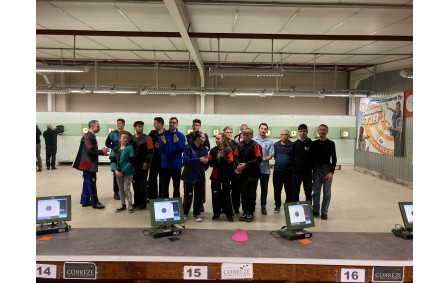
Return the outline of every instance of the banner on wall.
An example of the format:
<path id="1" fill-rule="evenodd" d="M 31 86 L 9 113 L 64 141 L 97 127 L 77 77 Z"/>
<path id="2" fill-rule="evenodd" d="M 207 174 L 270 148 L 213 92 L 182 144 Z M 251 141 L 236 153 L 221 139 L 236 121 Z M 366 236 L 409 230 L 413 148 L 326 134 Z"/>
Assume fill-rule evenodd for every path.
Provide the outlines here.
<path id="1" fill-rule="evenodd" d="M 404 93 L 398 93 L 391 96 L 376 98 L 363 98 L 360 102 L 360 107 L 358 115 L 357 136 L 357 149 L 391 156 L 403 156 L 404 118 L 403 117 Z"/>

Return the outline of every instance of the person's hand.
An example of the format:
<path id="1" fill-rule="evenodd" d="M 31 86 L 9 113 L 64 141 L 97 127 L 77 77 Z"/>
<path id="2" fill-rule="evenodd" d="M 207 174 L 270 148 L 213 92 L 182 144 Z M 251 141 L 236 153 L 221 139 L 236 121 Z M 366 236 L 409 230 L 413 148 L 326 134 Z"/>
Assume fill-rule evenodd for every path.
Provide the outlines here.
<path id="1" fill-rule="evenodd" d="M 180 140 L 179 139 L 175 133 L 173 136 L 173 140 L 175 144 L 176 143 Z"/>
<path id="2" fill-rule="evenodd" d="M 159 149 L 159 142 L 158 140 L 155 144 L 156 149 Z"/>
<path id="3" fill-rule="evenodd" d="M 208 158 L 206 157 L 200 157 L 200 161 L 205 164 L 206 163 L 208 163 Z"/>
<path id="4" fill-rule="evenodd" d="M 102 150 L 104 155 L 107 156 L 109 155 L 110 148 L 104 147 L 100 150 Z"/>
<path id="5" fill-rule="evenodd" d="M 160 139 L 164 145 L 165 143 L 166 145 L 166 140 L 165 136 L 161 136 Z"/>
<path id="6" fill-rule="evenodd" d="M 237 168 L 237 172 L 242 173 L 242 172 L 246 167 L 246 163 L 240 163 Z"/>
<path id="7" fill-rule="evenodd" d="M 121 172 L 117 170 L 115 170 L 115 175 L 118 177 L 122 177 L 123 176 Z"/>
<path id="8" fill-rule="evenodd" d="M 223 151 L 222 150 L 218 150 L 217 153 L 217 159 L 221 159 L 223 156 Z"/>
<path id="9" fill-rule="evenodd" d="M 331 172 L 326 175 L 327 182 L 331 182 L 333 179 L 333 173 Z"/>
<path id="10" fill-rule="evenodd" d="M 240 137 L 241 136 L 238 136 L 234 139 L 236 143 L 239 143 Z"/>
<path id="11" fill-rule="evenodd" d="M 142 169 L 145 170 L 147 169 L 147 164 L 145 161 L 142 166 Z"/>

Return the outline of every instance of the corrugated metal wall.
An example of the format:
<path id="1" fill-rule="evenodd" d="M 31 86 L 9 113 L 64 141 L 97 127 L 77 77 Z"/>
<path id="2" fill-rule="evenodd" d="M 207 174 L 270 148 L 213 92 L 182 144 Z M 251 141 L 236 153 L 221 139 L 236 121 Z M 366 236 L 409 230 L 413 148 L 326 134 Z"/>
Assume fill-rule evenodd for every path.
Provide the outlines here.
<path id="1" fill-rule="evenodd" d="M 394 157 L 373 153 L 363 151 L 355 149 L 354 161 L 356 166 L 370 170 L 396 178 L 411 182 L 413 181 L 413 118 L 406 118 L 404 126 L 404 157 Z M 411 89 L 413 89 L 413 79 L 408 79 L 402 78 L 399 74 L 400 70 L 396 70 L 377 74 L 373 76 L 361 81 L 358 86 L 358 89 L 373 89 L 375 96 L 385 96 Z M 358 99 L 356 109 L 359 109 L 359 101 Z"/>

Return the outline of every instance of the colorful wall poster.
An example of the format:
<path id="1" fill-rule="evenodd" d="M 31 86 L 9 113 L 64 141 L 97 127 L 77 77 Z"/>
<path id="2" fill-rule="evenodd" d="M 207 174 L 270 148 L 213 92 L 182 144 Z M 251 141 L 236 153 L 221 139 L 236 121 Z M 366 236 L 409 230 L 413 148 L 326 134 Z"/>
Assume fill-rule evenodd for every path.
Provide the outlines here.
<path id="1" fill-rule="evenodd" d="M 362 98 L 360 101 L 360 107 L 358 115 L 358 119 L 357 132 L 358 130 L 356 149 L 392 156 L 403 156 L 403 149 L 404 125 L 403 113 L 404 97 L 404 93 L 398 93 L 390 96 L 375 98 Z"/>

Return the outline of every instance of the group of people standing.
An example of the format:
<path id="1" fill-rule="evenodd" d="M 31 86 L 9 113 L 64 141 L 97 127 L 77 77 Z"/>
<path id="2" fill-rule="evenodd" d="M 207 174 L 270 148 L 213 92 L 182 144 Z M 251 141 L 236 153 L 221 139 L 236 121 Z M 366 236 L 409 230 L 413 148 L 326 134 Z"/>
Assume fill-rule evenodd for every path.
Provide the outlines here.
<path id="1" fill-rule="evenodd" d="M 109 155 L 114 181 L 114 198 L 121 201 L 121 206 L 116 209 L 117 213 L 126 210 L 133 213 L 136 208 L 145 209 L 147 201 L 154 198 L 170 198 L 169 190 L 171 179 L 173 183 L 172 197 L 180 197 L 180 181 L 183 180 L 183 199 L 184 217 L 186 221 L 192 207 L 194 220 L 200 222 L 206 191 L 206 182 L 205 171 L 212 166 L 212 171 L 210 175 L 213 213 L 212 220 L 218 220 L 221 214 L 225 214 L 228 221 L 233 222 L 235 214 L 240 214 L 239 221 L 253 222 L 256 203 L 258 182 L 260 182 L 260 202 L 262 215 L 268 214 L 266 209 L 270 171 L 269 161 L 274 157 L 275 161 L 273 176 L 275 213 L 279 213 L 281 205 L 281 192 L 284 187 L 287 202 L 299 200 L 300 187 L 303 182 L 306 200 L 313 203 L 313 214 L 326 219 L 331 196 L 331 185 L 337 160 L 334 142 L 326 138 L 328 127 L 323 124 L 318 127 L 319 139 L 313 141 L 309 138 L 307 125 L 301 124 L 298 128 L 299 138 L 294 142 L 289 140 L 289 129 L 282 130 L 280 140 L 274 144 L 267 136 L 268 128 L 267 123 L 260 123 L 258 130 L 258 135 L 254 137 L 254 131 L 244 124 L 240 128 L 241 133 L 232 138 L 234 130 L 228 125 L 223 131 L 215 136 L 216 146 L 211 147 L 207 134 L 200 131 L 201 122 L 198 118 L 193 120 L 193 131 L 186 136 L 178 131 L 178 119 L 174 117 L 169 118 L 169 127 L 165 131 L 163 118 L 156 117 L 153 124 L 154 128 L 148 135 L 143 134 L 144 124 L 141 120 L 134 123 L 134 135 L 124 130 L 125 122 L 122 118 L 117 120 L 117 130 L 110 133 L 106 140 L 106 146 L 99 150 L 95 135 L 101 129 L 97 120 L 89 121 L 89 132 L 82 137 L 77 156 L 73 167 L 82 171 L 84 179 L 81 201 L 82 206 L 91 206 L 98 209 L 105 208 L 98 200 L 96 185 L 96 174 L 98 170 L 98 155 Z M 319 198 L 323 186 L 323 201 L 321 207 Z M 131 183 L 135 192 L 132 199 Z"/>

